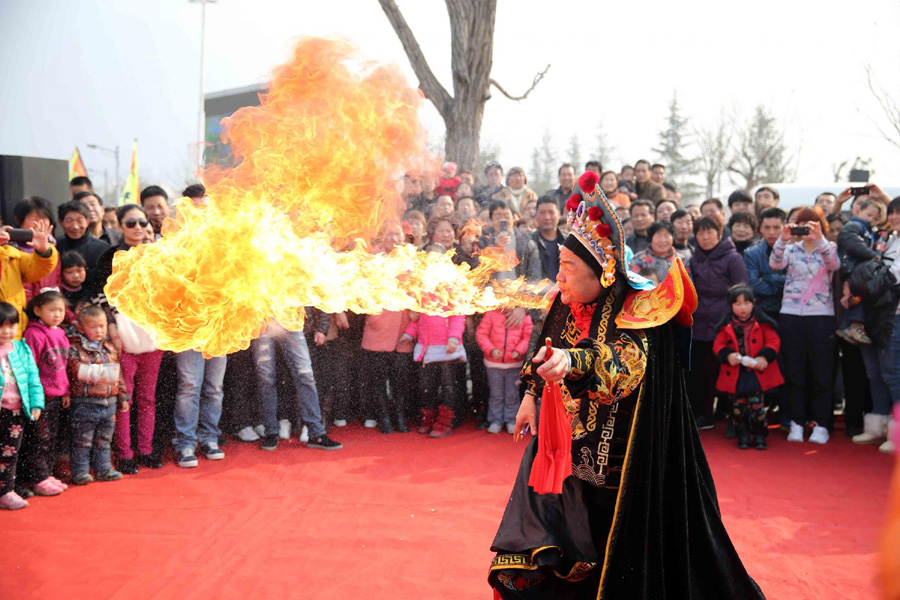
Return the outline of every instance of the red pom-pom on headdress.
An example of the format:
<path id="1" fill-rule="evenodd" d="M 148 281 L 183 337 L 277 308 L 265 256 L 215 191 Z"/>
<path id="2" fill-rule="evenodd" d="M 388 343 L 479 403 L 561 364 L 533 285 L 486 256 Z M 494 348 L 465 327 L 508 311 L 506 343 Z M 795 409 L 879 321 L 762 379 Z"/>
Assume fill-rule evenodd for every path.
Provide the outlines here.
<path id="1" fill-rule="evenodd" d="M 588 209 L 588 216 L 590 220 L 595 221 L 599 221 L 602 217 L 602 210 L 597 206 L 593 206 Z"/>
<path id="2" fill-rule="evenodd" d="M 609 238 L 612 233 L 612 228 L 608 225 L 604 223 L 598 223 L 595 228 L 595 231 L 602 237 Z"/>
<path id="3" fill-rule="evenodd" d="M 566 203 L 565 208 L 567 212 L 576 212 L 582 200 L 581 196 L 577 193 L 574 193 Z"/>
<path id="4" fill-rule="evenodd" d="M 599 176 L 592 171 L 587 171 L 579 177 L 578 183 L 581 190 L 585 193 L 590 193 L 594 192 L 596 186 L 599 181 Z"/>

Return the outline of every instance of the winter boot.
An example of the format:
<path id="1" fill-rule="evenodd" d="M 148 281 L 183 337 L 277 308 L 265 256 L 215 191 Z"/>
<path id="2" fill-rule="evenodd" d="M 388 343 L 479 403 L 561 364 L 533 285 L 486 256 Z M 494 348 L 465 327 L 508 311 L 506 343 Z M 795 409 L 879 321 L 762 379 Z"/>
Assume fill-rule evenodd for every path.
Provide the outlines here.
<path id="1" fill-rule="evenodd" d="M 737 439 L 737 447 L 740 449 L 748 449 L 750 444 L 750 433 L 749 428 L 744 419 L 741 419 L 740 421 L 734 424 L 735 431 Z"/>
<path id="2" fill-rule="evenodd" d="M 768 434 L 768 430 L 766 425 L 766 421 L 753 423 L 751 443 L 754 449 L 762 450 L 767 449 L 767 443 L 766 439 Z"/>
<path id="3" fill-rule="evenodd" d="M 396 431 L 400 433 L 408 433 L 409 429 L 406 420 L 405 407 L 395 399 L 394 415 L 395 417 Z"/>
<path id="4" fill-rule="evenodd" d="M 394 432 L 391 415 L 391 401 L 383 389 L 381 394 L 379 394 L 377 409 L 378 413 L 379 429 L 384 434 L 390 434 Z"/>
<path id="5" fill-rule="evenodd" d="M 443 405 L 439 407 L 438 417 L 430 434 L 429 437 L 436 438 L 446 437 L 452 433 L 452 427 L 455 414 L 454 411 Z"/>
<path id="6" fill-rule="evenodd" d="M 889 415 L 881 415 L 869 413 L 864 415 L 864 431 L 852 438 L 853 443 L 860 444 L 870 444 L 882 441 L 885 437 L 886 429 L 890 418 Z"/>
<path id="7" fill-rule="evenodd" d="M 887 435 L 888 439 L 879 446 L 879 452 L 887 454 L 893 454 L 897 452 L 895 440 L 897 436 L 896 431 L 896 421 L 890 418 L 887 428 Z"/>
<path id="8" fill-rule="evenodd" d="M 417 433 L 428 434 L 431 432 L 435 422 L 436 410 L 423 408 L 421 411 L 422 413 L 422 421 Z"/>

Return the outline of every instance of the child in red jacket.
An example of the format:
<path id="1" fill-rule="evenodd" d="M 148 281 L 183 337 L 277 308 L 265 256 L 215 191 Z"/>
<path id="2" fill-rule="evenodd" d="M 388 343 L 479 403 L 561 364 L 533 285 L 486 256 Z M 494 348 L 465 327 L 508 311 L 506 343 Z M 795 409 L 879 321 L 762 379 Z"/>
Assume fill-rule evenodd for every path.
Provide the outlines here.
<path id="1" fill-rule="evenodd" d="M 483 352 L 490 392 L 488 411 L 488 433 L 495 434 L 500 433 L 505 423 L 508 434 L 515 434 L 515 421 L 520 401 L 518 386 L 519 372 L 524 363 L 524 356 L 528 349 L 533 324 L 530 316 L 526 315 L 523 321 L 513 328 L 507 325 L 507 311 L 493 310 L 485 314 L 476 331 L 476 341 Z"/>
<path id="2" fill-rule="evenodd" d="M 766 449 L 766 411 L 764 400 L 765 392 L 784 383 L 776 359 L 780 346 L 775 323 L 760 311 L 755 310 L 755 294 L 748 284 L 738 284 L 729 289 L 731 313 L 720 325 L 713 349 L 722 364 L 717 381 L 717 390 L 733 395 L 733 417 L 738 439 L 738 448 L 747 449 L 752 442 L 755 449 Z"/>

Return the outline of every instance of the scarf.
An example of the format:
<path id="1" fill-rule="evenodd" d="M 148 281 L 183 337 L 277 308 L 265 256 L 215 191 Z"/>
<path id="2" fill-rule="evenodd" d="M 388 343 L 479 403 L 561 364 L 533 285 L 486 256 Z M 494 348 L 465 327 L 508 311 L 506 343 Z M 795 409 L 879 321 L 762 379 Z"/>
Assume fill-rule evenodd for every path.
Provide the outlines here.
<path id="1" fill-rule="evenodd" d="M 588 304 L 573 302 L 569 306 L 576 325 L 580 332 L 579 341 L 587 338 L 590 332 L 590 327 L 594 312 L 597 306 L 596 302 Z"/>

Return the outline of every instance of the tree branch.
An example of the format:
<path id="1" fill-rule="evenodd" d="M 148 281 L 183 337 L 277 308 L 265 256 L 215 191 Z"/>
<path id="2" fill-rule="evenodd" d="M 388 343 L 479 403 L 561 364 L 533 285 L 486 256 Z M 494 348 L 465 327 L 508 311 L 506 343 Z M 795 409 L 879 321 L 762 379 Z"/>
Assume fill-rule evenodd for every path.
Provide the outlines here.
<path id="1" fill-rule="evenodd" d="M 508 98 L 515 101 L 520 101 L 525 99 L 544 77 L 548 71 L 551 65 L 548 64 L 544 70 L 536 74 L 532 84 L 523 95 L 516 97 L 509 94 L 497 81 L 492 78 L 490 79 L 490 83 L 494 86 L 504 95 Z"/>
<path id="2" fill-rule="evenodd" d="M 419 87 L 428 99 L 432 101 L 442 116 L 447 119 L 453 99 L 444 87 L 439 82 L 430 67 L 414 35 L 396 4 L 394 0 L 379 0 L 381 6 L 402 44 L 407 56 L 416 75 L 419 79 Z"/>

